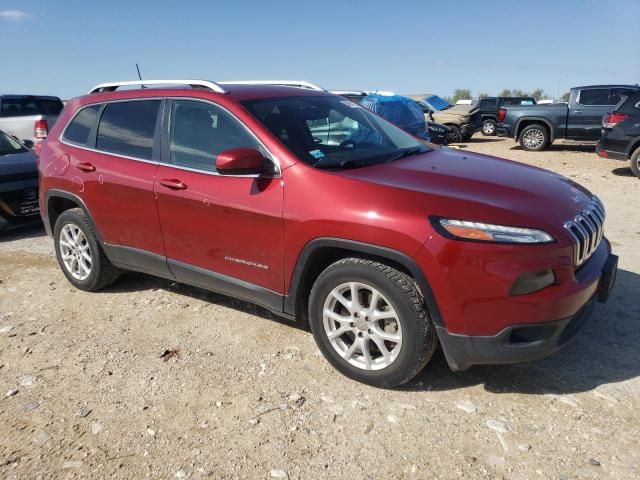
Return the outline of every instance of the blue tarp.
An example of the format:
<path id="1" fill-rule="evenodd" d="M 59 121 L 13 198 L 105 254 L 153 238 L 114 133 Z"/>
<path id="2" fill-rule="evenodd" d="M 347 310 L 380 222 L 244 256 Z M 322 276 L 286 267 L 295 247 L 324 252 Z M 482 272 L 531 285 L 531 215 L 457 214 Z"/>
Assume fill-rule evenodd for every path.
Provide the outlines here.
<path id="1" fill-rule="evenodd" d="M 395 95 L 389 96 L 387 95 L 369 94 L 361 101 L 361 105 L 371 111 L 377 114 L 406 131 L 416 136 L 427 140 L 429 139 L 427 127 L 423 111 L 421 107 L 413 100 L 403 96 Z"/>

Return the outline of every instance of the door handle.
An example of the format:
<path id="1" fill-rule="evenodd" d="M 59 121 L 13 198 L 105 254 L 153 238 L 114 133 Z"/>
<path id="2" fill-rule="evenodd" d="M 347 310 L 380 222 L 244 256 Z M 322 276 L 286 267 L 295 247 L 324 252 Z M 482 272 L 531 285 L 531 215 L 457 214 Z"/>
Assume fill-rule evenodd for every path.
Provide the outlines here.
<path id="1" fill-rule="evenodd" d="M 180 181 L 181 180 L 175 179 L 163 179 L 159 181 L 160 185 L 173 190 L 185 190 L 188 186 Z"/>
<path id="2" fill-rule="evenodd" d="M 81 162 L 76 164 L 76 168 L 77 168 L 82 171 L 87 172 L 92 172 L 96 170 L 95 166 L 88 162 Z"/>
<path id="3" fill-rule="evenodd" d="M 576 114 L 582 113 L 582 110 L 573 110 L 573 113 L 578 113 Z"/>

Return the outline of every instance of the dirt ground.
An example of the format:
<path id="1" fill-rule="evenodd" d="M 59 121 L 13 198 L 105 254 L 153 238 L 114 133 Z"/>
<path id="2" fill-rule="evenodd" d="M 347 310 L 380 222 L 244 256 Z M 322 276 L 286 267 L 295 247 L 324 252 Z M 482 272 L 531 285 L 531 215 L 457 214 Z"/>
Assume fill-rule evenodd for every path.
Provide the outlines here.
<path id="1" fill-rule="evenodd" d="M 0 235 L 0 477 L 9 479 L 68 478 L 283 478 L 318 479 L 472 478 L 545 479 L 602 478 L 640 478 L 640 310 L 638 303 L 640 288 L 640 180 L 632 176 L 627 164 L 598 158 L 592 148 L 557 145 L 539 154 L 521 151 L 513 141 L 477 136 L 460 148 L 510 158 L 565 174 L 600 195 L 608 209 L 606 232 L 621 262 L 618 283 L 608 304 L 598 306 L 590 322 L 570 346 L 548 359 L 520 365 L 475 367 L 461 374 L 449 371 L 440 351 L 417 378 L 401 390 L 385 391 L 352 382 L 335 372 L 319 353 L 309 332 L 251 305 L 211 293 L 138 274 L 126 275 L 114 286 L 101 293 L 84 293 L 73 288 L 65 279 L 53 257 L 51 241 L 39 227 Z"/>

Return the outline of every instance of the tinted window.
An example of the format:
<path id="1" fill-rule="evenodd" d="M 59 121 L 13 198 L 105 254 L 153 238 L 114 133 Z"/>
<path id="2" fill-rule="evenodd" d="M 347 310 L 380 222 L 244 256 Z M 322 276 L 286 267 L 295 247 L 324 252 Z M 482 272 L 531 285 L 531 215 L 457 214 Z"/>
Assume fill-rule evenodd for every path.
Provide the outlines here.
<path id="1" fill-rule="evenodd" d="M 107 104 L 100 120 L 97 137 L 96 148 L 100 150 L 148 160 L 152 159 L 152 153 L 155 127 L 157 115 L 161 100 L 146 100 L 144 101 L 118 102 Z"/>
<path id="2" fill-rule="evenodd" d="M 628 95 L 633 92 L 627 88 L 622 87 L 624 88 L 612 88 L 610 91 L 610 97 L 609 104 L 612 105 L 617 105 L 620 101 L 622 97 L 620 95 L 624 94 Z"/>
<path id="3" fill-rule="evenodd" d="M 72 143 L 86 146 L 88 141 L 91 130 L 93 128 L 100 105 L 94 105 L 83 109 L 82 109 L 73 119 L 65 131 L 63 138 Z"/>
<path id="4" fill-rule="evenodd" d="M 226 150 L 243 147 L 259 149 L 259 144 L 237 120 L 221 108 L 208 103 L 193 101 L 180 101 L 173 101 L 170 122 L 170 164 L 207 171 L 215 171 L 215 162 L 218 154 Z"/>
<path id="5" fill-rule="evenodd" d="M 599 106 L 610 105 L 609 100 L 609 89 L 605 88 L 600 89 L 586 89 L 580 91 L 579 104 L 584 105 Z"/>
<path id="6" fill-rule="evenodd" d="M 479 108 L 484 109 L 489 109 L 496 108 L 497 104 L 497 99 L 481 99 L 479 104 Z"/>
<path id="7" fill-rule="evenodd" d="M 1 107 L 0 116 L 5 117 L 10 117 L 36 115 L 59 115 L 63 107 L 62 102 L 56 98 L 51 98 L 31 96 L 24 96 L 22 97 L 3 97 Z"/>

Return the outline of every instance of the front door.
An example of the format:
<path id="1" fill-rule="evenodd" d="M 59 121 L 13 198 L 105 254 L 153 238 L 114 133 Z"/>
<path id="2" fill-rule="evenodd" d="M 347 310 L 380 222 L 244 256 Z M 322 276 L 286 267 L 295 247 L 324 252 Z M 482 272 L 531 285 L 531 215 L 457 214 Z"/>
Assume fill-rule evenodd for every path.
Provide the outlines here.
<path id="1" fill-rule="evenodd" d="M 162 162 L 157 171 L 155 186 L 159 216 L 169 265 L 176 278 L 185 282 L 220 291 L 277 309 L 282 308 L 283 278 L 283 187 L 281 177 L 263 178 L 256 176 L 231 176 L 218 174 L 215 168 L 216 157 L 220 152 L 233 148 L 245 147 L 259 149 L 267 156 L 267 152 L 253 134 L 227 110 L 209 101 L 169 100 Z"/>
<path id="2" fill-rule="evenodd" d="M 571 106 L 569 110 L 567 125 L 567 138 L 579 141 L 598 141 L 601 135 L 602 121 L 603 116 L 608 112 L 612 110 L 614 106 L 610 104 L 609 88 L 597 88 L 581 89 L 576 100 L 576 104 Z"/>

